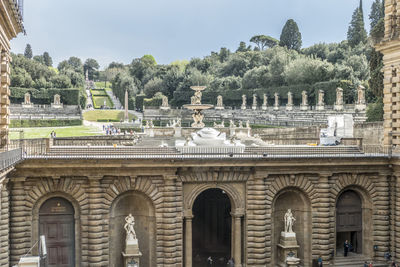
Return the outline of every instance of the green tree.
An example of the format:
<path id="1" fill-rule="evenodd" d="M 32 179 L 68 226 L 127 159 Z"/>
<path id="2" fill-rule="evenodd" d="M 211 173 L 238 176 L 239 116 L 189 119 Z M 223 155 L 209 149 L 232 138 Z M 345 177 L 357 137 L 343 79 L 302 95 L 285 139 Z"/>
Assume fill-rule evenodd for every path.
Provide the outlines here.
<path id="1" fill-rule="evenodd" d="M 88 71 L 88 75 L 90 80 L 94 80 L 97 75 L 97 72 L 99 68 L 100 67 L 98 63 L 95 59 L 90 58 L 86 60 L 83 66 L 84 70 L 84 72 Z"/>
<path id="2" fill-rule="evenodd" d="M 361 42 L 366 44 L 367 38 L 367 33 L 364 26 L 364 21 L 362 9 L 358 6 L 354 11 L 352 17 L 352 19 L 349 26 L 347 34 L 347 39 L 351 47 L 355 47 L 357 45 Z M 361 6 L 361 1 L 360 4 Z"/>
<path id="3" fill-rule="evenodd" d="M 43 55 L 43 60 L 45 65 L 51 67 L 53 63 L 52 59 L 49 54 L 48 52 L 44 52 Z"/>
<path id="4" fill-rule="evenodd" d="M 293 19 L 289 19 L 285 24 L 282 30 L 282 32 L 280 36 L 280 40 L 279 45 L 282 46 L 286 47 L 289 49 L 293 49 L 299 51 L 302 45 L 302 38 L 297 24 Z"/>
<path id="5" fill-rule="evenodd" d="M 33 55 L 32 49 L 30 44 L 27 44 L 25 49 L 24 54 L 25 58 L 32 59 Z"/>
<path id="6" fill-rule="evenodd" d="M 243 41 L 241 41 L 238 48 L 237 48 L 236 52 L 244 52 L 248 51 L 247 48 L 246 43 Z"/>
<path id="7" fill-rule="evenodd" d="M 383 4 L 381 0 L 375 0 L 372 4 L 371 8 L 371 12 L 369 16 L 370 22 L 370 33 L 371 33 L 373 29 L 384 16 L 384 8 Z"/>
<path id="8" fill-rule="evenodd" d="M 255 43 L 259 49 L 259 50 L 263 50 L 267 47 L 270 48 L 275 46 L 279 44 L 279 41 L 276 39 L 270 36 L 262 35 L 256 35 L 251 38 L 250 41 L 251 42 Z"/>

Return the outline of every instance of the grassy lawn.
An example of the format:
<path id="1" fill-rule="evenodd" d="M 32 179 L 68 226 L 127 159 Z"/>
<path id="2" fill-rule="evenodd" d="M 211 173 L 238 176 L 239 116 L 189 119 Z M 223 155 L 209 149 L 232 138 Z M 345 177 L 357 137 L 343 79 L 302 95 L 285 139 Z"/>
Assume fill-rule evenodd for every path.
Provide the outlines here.
<path id="1" fill-rule="evenodd" d="M 50 137 L 50 132 L 55 131 L 57 137 L 63 137 L 84 136 L 103 135 L 97 127 L 89 126 L 71 126 L 67 127 L 48 127 L 26 128 L 19 128 L 24 131 L 24 139 L 41 138 L 46 138 Z M 19 132 L 10 132 L 9 139 L 19 139 Z"/>
<path id="2" fill-rule="evenodd" d="M 84 120 L 93 121 L 103 120 L 107 120 L 120 121 L 124 119 L 124 111 L 116 110 L 92 110 L 90 111 L 86 111 L 83 115 Z M 129 119 L 131 120 L 135 118 L 135 116 L 131 114 L 129 114 Z"/>
<path id="3" fill-rule="evenodd" d="M 104 105 L 104 101 L 106 101 L 106 105 L 111 108 L 113 108 L 113 104 L 110 100 L 108 96 L 93 96 L 92 99 L 94 103 L 95 108 L 96 107 L 100 107 Z"/>
<path id="4" fill-rule="evenodd" d="M 100 82 L 95 82 L 96 88 L 110 88 L 111 86 L 111 82 L 106 82 L 106 83 L 105 85 L 104 81 Z"/>

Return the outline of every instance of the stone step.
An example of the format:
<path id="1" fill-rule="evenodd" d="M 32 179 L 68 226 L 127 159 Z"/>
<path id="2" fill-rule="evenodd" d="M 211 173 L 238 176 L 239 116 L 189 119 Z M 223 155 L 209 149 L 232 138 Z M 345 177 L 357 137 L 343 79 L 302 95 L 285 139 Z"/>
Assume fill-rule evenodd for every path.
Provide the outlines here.
<path id="1" fill-rule="evenodd" d="M 390 266 L 386 263 L 381 263 L 373 262 L 370 258 L 360 254 L 355 254 L 347 257 L 339 256 L 335 257 L 334 262 L 332 266 L 339 267 L 363 267 L 365 261 L 368 263 L 372 261 L 374 267 L 386 267 Z"/>

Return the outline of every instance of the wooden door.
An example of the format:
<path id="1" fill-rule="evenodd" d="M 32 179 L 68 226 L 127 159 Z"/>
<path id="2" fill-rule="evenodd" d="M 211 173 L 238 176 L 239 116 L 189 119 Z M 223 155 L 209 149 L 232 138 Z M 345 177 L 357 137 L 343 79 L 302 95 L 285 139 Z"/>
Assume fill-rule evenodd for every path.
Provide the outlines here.
<path id="1" fill-rule="evenodd" d="M 74 211 L 72 205 L 66 200 L 62 198 L 52 198 L 45 202 L 40 209 L 39 220 L 39 235 L 45 235 L 47 250 L 47 257 L 46 261 L 48 267 L 71 267 L 75 266 L 75 245 L 74 216 Z"/>

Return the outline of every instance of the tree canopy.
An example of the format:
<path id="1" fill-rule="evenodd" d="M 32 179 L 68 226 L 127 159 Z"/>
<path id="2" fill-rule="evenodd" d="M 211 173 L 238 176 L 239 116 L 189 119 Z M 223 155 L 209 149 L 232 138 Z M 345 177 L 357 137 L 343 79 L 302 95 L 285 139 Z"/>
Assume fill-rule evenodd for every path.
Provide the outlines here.
<path id="1" fill-rule="evenodd" d="M 293 19 L 289 19 L 285 24 L 282 30 L 282 32 L 280 36 L 280 40 L 279 45 L 282 46 L 286 47 L 289 49 L 291 49 L 299 51 L 302 45 L 302 38 L 297 24 Z"/>

